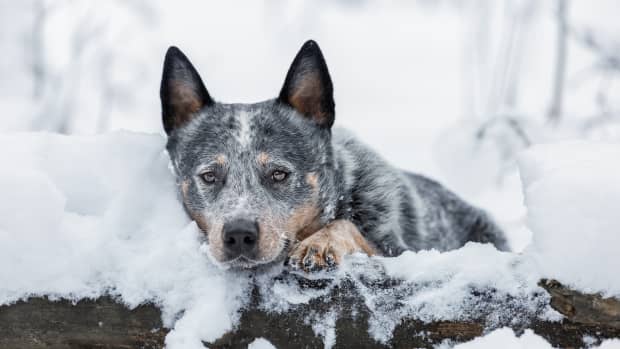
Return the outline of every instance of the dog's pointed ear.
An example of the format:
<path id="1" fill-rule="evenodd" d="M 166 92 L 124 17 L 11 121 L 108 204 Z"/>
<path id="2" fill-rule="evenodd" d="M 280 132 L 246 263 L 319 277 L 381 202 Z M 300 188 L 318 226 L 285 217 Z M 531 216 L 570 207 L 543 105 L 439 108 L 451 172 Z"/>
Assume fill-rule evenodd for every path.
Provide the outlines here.
<path id="1" fill-rule="evenodd" d="M 175 129 L 189 122 L 196 114 L 200 110 L 204 107 L 214 104 L 198 73 L 189 60 L 177 47 L 172 46 L 167 51 L 164 62 L 163 72 L 160 90 L 160 96 L 162 107 L 162 114 L 164 129 L 168 135 Z"/>
<path id="2" fill-rule="evenodd" d="M 335 106 L 333 96 L 333 88 L 328 69 L 321 51 L 317 43 L 312 40 L 308 40 L 302 47 L 294 59 L 288 72 L 283 86 L 279 96 L 280 101 L 291 106 L 304 116 L 311 119 L 318 125 L 322 127 L 329 128 L 333 125 L 335 116 Z"/>

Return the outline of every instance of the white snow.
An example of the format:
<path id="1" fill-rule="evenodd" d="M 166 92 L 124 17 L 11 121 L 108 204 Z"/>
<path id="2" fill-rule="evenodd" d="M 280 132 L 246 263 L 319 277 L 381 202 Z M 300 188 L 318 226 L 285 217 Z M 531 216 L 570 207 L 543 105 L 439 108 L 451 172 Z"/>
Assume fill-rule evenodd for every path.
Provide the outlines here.
<path id="1" fill-rule="evenodd" d="M 540 336 L 536 335 L 533 331 L 529 329 L 525 330 L 523 334 L 518 336 L 509 328 L 502 328 L 491 332 L 486 335 L 465 343 L 458 344 L 452 347 L 454 349 L 495 349 L 499 348 L 506 349 L 551 349 L 554 347 Z M 594 346 L 590 348 L 609 349 L 616 349 L 620 348 L 620 340 L 616 339 L 610 339 L 602 342 L 600 346 Z M 443 349 L 450 348 L 450 345 L 443 345 L 438 348 Z"/>
<path id="2" fill-rule="evenodd" d="M 168 169 L 168 157 L 162 152 L 164 140 L 161 136 L 120 132 L 98 137 L 70 137 L 48 134 L 20 134 L 0 137 L 0 145 L 4 166 L 0 172 L 0 191 L 4 197 L 0 204 L 0 304 L 6 304 L 28 296 L 43 295 L 73 299 L 91 298 L 106 294 L 117 296 L 131 308 L 145 302 L 155 302 L 162 307 L 164 324 L 175 327 L 165 340 L 170 348 L 202 348 L 200 340 L 213 340 L 232 327 L 234 314 L 239 305 L 243 280 L 228 277 L 205 261 L 205 256 L 201 253 L 198 229 L 186 216 L 177 200 L 173 177 Z"/>
<path id="3" fill-rule="evenodd" d="M 375 257 L 371 258 L 361 254 L 349 255 L 334 274 L 318 274 L 315 278 L 333 278 L 337 281 L 321 291 L 306 289 L 288 279 L 272 282 L 263 288 L 264 308 L 277 312 L 290 311 L 292 307 L 326 295 L 341 280 L 352 282 L 371 312 L 369 320 L 369 332 L 374 339 L 384 343 L 390 340 L 394 328 L 405 318 L 414 318 L 427 322 L 442 320 L 464 320 L 485 317 L 490 327 L 510 323 L 517 324 L 525 318 L 537 315 L 549 319 L 558 319 L 557 314 L 545 307 L 548 297 L 536 286 L 539 276 L 532 262 L 517 254 L 498 251 L 490 245 L 471 243 L 460 249 L 443 253 L 436 251 L 407 252 L 396 258 Z M 333 313 L 321 314 L 309 314 L 307 318 L 317 333 L 330 343 L 336 318 Z M 383 284 L 386 275 L 403 282 Z M 483 297 L 475 295 L 475 291 L 489 292 Z M 505 304 L 501 310 L 497 304 Z M 507 307 L 513 311 L 505 311 Z"/>
<path id="4" fill-rule="evenodd" d="M 391 311 L 384 309 L 386 301 L 376 291 L 370 290 L 365 293 L 366 303 L 373 311 L 370 321 L 370 330 L 373 337 L 386 342 L 390 337 L 392 331 L 403 317 L 414 317 L 424 321 L 450 320 L 465 319 L 474 316 L 493 312 L 493 305 L 510 302 L 516 311 L 511 314 L 494 313 L 489 318 L 489 324 L 522 320 L 520 316 L 535 314 L 542 308 L 545 297 L 532 297 L 538 289 L 536 285 L 539 275 L 531 263 L 517 254 L 497 251 L 493 246 L 473 243 L 469 243 L 465 246 L 457 250 L 441 253 L 435 250 L 415 252 L 406 252 L 396 258 L 378 258 L 390 277 L 407 281 L 407 285 L 402 292 L 394 292 L 391 296 L 398 295 L 400 305 Z M 471 293 L 476 290 L 495 290 L 489 294 L 487 302 L 479 300 Z M 549 311 L 545 316 L 554 316 Z"/>
<path id="5" fill-rule="evenodd" d="M 459 344 L 453 347 L 455 349 L 495 349 L 499 348 L 506 349 L 552 349 L 553 347 L 543 338 L 533 333 L 533 331 L 528 329 L 519 337 L 517 337 L 511 328 L 500 328 L 482 337 L 477 338 L 469 342 Z"/>
<path id="6" fill-rule="evenodd" d="M 256 339 L 248 345 L 248 349 L 277 349 L 274 345 L 264 338 L 261 337 Z"/>
<path id="7" fill-rule="evenodd" d="M 519 162 L 524 188 L 525 201 L 528 208 L 528 224 L 534 234 L 532 244 L 526 251 L 537 263 L 543 276 L 556 279 L 584 291 L 620 295 L 620 260 L 618 256 L 620 217 L 620 144 L 611 144 L 579 141 L 535 146 L 521 155 Z"/>
<path id="8" fill-rule="evenodd" d="M 273 279 L 278 269 L 252 279 L 218 269 L 209 262 L 198 228 L 186 216 L 178 199 L 162 136 L 123 132 L 97 136 L 64 136 L 41 133 L 24 133 L 0 136 L 1 157 L 5 166 L 0 169 L 0 290 L 0 305 L 32 296 L 77 299 L 112 295 L 131 307 L 151 301 L 162 307 L 164 325 L 172 329 L 166 339 L 167 348 L 202 348 L 202 341 L 215 340 L 233 327 L 238 319 L 238 310 L 248 302 L 253 280 L 260 288 L 261 306 L 275 312 L 287 311 L 329 293 L 344 279 L 353 284 L 370 310 L 369 331 L 373 338 L 385 342 L 402 318 L 414 317 L 423 321 L 466 319 L 484 315 L 490 327 L 520 322 L 520 316 L 539 316 L 555 319 L 558 315 L 545 306 L 547 297 L 536 285 L 541 276 L 555 277 L 581 289 L 594 289 L 616 294 L 620 287 L 610 268 L 617 268 L 618 259 L 612 254 L 619 241 L 613 232 L 620 222 L 613 214 L 620 199 L 617 180 L 619 174 L 614 162 L 620 153 L 617 145 L 575 143 L 536 147 L 522 155 L 521 161 L 529 223 L 534 233 L 534 241 L 524 254 L 500 252 L 491 246 L 471 243 L 458 250 L 442 253 L 435 251 L 407 252 L 396 258 L 349 256 L 337 272 L 316 276 L 334 281 L 322 290 L 303 287 L 290 278 Z M 308 314 L 306 321 L 323 338 L 327 347 L 334 344 L 337 309 L 324 313 Z M 402 281 L 384 286 L 385 274 Z M 511 312 L 499 309 L 494 304 L 510 302 Z M 488 292 L 482 300 L 474 294 L 479 291 Z M 265 342 L 257 340 L 253 346 L 266 346 Z"/>
<path id="9" fill-rule="evenodd" d="M 600 346 L 597 348 L 602 349 L 620 349 L 620 339 L 610 339 L 602 342 Z"/>

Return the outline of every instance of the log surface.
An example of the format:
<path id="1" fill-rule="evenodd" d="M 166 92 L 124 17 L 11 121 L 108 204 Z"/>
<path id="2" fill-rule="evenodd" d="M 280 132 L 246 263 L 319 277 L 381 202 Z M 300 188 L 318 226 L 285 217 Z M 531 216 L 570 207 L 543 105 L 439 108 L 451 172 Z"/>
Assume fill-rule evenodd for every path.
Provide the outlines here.
<path id="1" fill-rule="evenodd" d="M 94 300 L 83 300 L 74 304 L 65 300 L 53 301 L 43 298 L 35 298 L 0 307 L 0 348 L 40 349 L 45 348 L 162 348 L 167 330 L 162 327 L 160 310 L 153 305 L 142 305 L 131 311 L 108 296 Z M 483 320 L 422 322 L 415 319 L 404 319 L 395 329 L 389 343 L 378 343 L 368 334 L 368 319 L 370 315 L 361 298 L 353 288 L 340 287 L 332 291 L 329 295 L 298 306 L 285 313 L 271 313 L 252 304 L 242 311 L 238 327 L 214 342 L 205 344 L 212 348 L 244 348 L 257 337 L 264 337 L 279 348 L 323 348 L 323 340 L 305 320 L 308 313 L 338 309 L 335 348 L 372 348 L 393 347 L 397 348 L 430 347 L 446 340 L 461 342 L 470 340 L 491 330 Z M 550 305 L 565 317 L 563 321 L 553 322 L 533 317 L 517 325 L 497 324 L 493 327 L 508 325 L 518 333 L 529 327 L 556 347 L 584 347 L 583 337 L 587 335 L 599 342 L 607 338 L 620 338 L 620 300 L 593 294 L 582 294 L 563 286 L 556 281 L 542 280 L 539 285 L 551 294 Z"/>

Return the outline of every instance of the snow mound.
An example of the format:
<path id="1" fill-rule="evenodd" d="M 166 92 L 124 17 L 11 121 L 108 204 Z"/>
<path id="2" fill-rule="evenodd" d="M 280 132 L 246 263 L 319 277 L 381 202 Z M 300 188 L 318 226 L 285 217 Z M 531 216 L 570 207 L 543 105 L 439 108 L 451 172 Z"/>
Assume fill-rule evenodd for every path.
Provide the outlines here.
<path id="1" fill-rule="evenodd" d="M 539 269 L 544 277 L 554 278 L 568 285 L 587 292 L 602 292 L 608 295 L 620 295 L 620 261 L 618 250 L 620 243 L 620 145 L 588 142 L 568 142 L 562 143 L 536 146 L 524 152 L 519 159 L 519 163 L 528 213 L 528 224 L 534 234 L 532 243 L 527 251 L 538 264 Z"/>
<path id="2" fill-rule="evenodd" d="M 542 337 L 537 335 L 530 329 L 524 331 L 522 335 L 518 336 L 509 328 L 502 328 L 493 331 L 483 336 L 468 342 L 456 345 L 452 347 L 448 344 L 440 346 L 438 349 L 446 349 L 450 348 L 457 349 L 494 349 L 498 348 L 507 349 L 551 349 L 554 347 Z M 607 349 L 620 349 L 620 340 L 614 339 L 604 340 L 599 346 L 593 346 L 590 348 Z"/>
<path id="3" fill-rule="evenodd" d="M 0 147 L 5 166 L 0 170 L 0 191 L 3 195 L 0 206 L 0 304 L 6 304 L 31 296 L 45 296 L 70 299 L 93 298 L 106 294 L 116 296 L 131 308 L 146 302 L 154 302 L 162 308 L 164 324 L 173 328 L 166 340 L 170 348 L 202 348 L 200 340 L 215 339 L 233 326 L 235 311 L 242 302 L 243 281 L 224 274 L 206 262 L 200 250 L 199 232 L 194 223 L 189 221 L 177 199 L 174 179 L 168 168 L 168 159 L 163 150 L 165 140 L 160 136 L 119 132 L 97 137 L 71 137 L 48 134 L 19 134 L 0 137 Z"/>

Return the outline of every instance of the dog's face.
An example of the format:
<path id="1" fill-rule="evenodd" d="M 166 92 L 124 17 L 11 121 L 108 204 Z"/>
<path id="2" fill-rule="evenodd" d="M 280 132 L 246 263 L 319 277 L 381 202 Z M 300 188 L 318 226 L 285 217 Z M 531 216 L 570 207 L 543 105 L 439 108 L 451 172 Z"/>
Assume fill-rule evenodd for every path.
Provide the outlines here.
<path id="1" fill-rule="evenodd" d="M 293 62 L 278 98 L 254 104 L 224 104 L 215 102 L 209 94 L 197 72 L 182 52 L 173 47 L 169 49 L 165 59 L 161 90 L 163 122 L 168 138 L 168 148 L 177 177 L 185 208 L 208 238 L 209 256 L 221 266 L 246 268 L 283 260 L 290 244 L 319 229 L 329 212 L 327 202 L 333 198 L 330 172 L 333 168 L 330 128 L 334 120 L 334 106 L 331 81 L 322 55 L 316 43 L 310 41 L 304 45 Z"/>

